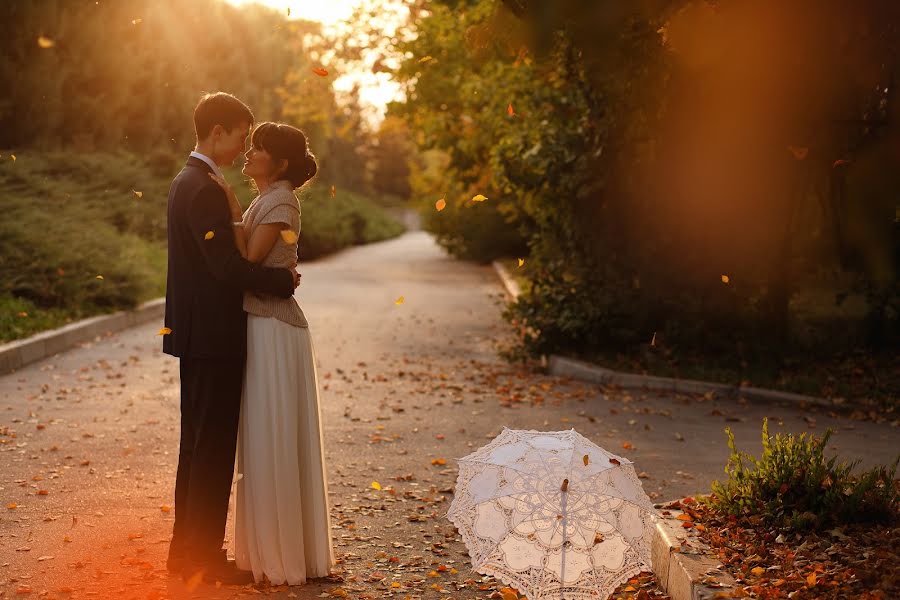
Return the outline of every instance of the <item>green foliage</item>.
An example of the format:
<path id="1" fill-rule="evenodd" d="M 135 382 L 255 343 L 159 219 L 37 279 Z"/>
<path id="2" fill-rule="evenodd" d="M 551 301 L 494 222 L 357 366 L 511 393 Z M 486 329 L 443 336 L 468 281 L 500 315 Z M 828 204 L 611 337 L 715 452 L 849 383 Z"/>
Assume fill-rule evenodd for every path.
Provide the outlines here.
<path id="1" fill-rule="evenodd" d="M 338 191 L 333 199 L 324 189 L 302 193 L 301 198 L 302 221 L 299 245 L 300 261 L 310 260 L 350 246 L 386 240 L 397 236 L 404 232 L 404 227 L 388 215 L 383 209 L 364 197 L 349 191 Z"/>
<path id="2" fill-rule="evenodd" d="M 737 450 L 731 430 L 726 429 L 731 454 L 725 468 L 728 479 L 723 483 L 717 481 L 712 484 L 713 495 L 709 501 L 716 510 L 742 518 L 761 519 L 776 526 L 791 529 L 805 529 L 853 522 L 893 524 L 900 518 L 900 483 L 895 478 L 900 455 L 890 467 L 882 466 L 853 475 L 858 462 L 838 463 L 836 456 L 826 460 L 824 450 L 833 431 L 829 430 L 820 438 L 803 433 L 799 437 L 792 434 L 769 435 L 767 420 L 763 420 L 762 433 L 763 454 L 759 459 Z"/>
<path id="3" fill-rule="evenodd" d="M 219 0 L 195 0 L 188 4 L 178 0 L 121 0 L 114 2 L 39 0 L 8 0 L 0 3 L 0 20 L 9 27 L 0 41 L 0 78 L 5 92 L 0 102 L 0 147 L 73 147 L 82 150 L 127 148 L 137 152 L 155 148 L 176 148 L 184 152 L 193 145 L 192 110 L 202 92 L 224 90 L 235 94 L 249 104 L 259 118 L 279 117 L 281 102 L 276 92 L 289 67 L 296 65 L 300 40 L 294 24 L 288 24 L 283 13 L 255 6 L 239 9 Z M 42 35 L 55 42 L 52 48 L 39 48 L 37 40 Z"/>
<path id="4" fill-rule="evenodd" d="M 16 313 L 27 312 L 30 316 L 13 320 L 5 314 L 0 339 L 6 340 L 30 333 L 44 325 L 58 324 L 61 320 L 132 307 L 145 300 L 163 295 L 165 287 L 165 204 L 171 172 L 164 176 L 155 175 L 135 156 L 127 153 L 109 154 L 36 153 L 24 152 L 14 162 L 5 157 L 0 164 L 0 210 L 5 215 L 0 224 L 0 278 L 4 303 Z M 143 193 L 139 199 L 133 191 Z"/>

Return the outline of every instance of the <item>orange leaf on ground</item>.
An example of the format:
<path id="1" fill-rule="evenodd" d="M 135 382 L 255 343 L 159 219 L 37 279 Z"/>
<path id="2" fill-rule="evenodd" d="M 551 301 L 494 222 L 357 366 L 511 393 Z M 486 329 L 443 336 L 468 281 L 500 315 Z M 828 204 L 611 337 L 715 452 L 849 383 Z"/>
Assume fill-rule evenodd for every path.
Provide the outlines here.
<path id="1" fill-rule="evenodd" d="M 507 108 L 507 112 L 509 116 L 517 116 L 511 103 L 509 103 Z"/>
<path id="2" fill-rule="evenodd" d="M 326 69 L 319 67 L 312 69 L 313 73 L 321 77 L 324 77 L 328 75 L 328 71 Z"/>

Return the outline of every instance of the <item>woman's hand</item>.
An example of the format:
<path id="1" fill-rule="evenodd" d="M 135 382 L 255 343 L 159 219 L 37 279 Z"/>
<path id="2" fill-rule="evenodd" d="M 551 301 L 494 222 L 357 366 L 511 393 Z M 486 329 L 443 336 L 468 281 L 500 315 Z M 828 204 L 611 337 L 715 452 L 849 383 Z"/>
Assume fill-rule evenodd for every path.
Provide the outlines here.
<path id="1" fill-rule="evenodd" d="M 242 219 L 243 211 L 233 189 L 224 178 L 218 176 L 213 173 L 208 173 L 209 177 L 219 185 L 226 194 L 232 216 L 232 221 L 241 221 Z"/>

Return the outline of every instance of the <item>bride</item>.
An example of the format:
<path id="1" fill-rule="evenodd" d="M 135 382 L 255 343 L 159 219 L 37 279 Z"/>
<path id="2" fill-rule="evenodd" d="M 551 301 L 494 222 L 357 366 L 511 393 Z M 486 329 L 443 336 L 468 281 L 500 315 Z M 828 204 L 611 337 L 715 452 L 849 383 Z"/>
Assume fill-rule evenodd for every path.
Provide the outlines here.
<path id="1" fill-rule="evenodd" d="M 244 309 L 247 313 L 247 360 L 244 378 L 237 452 L 238 480 L 236 486 L 235 540 L 236 567 L 251 571 L 257 583 L 266 579 L 273 584 L 300 585 L 310 578 L 327 576 L 334 563 L 324 463 L 323 442 L 314 351 L 306 319 L 295 298 L 284 299 L 258 293 L 245 293 Z M 286 124 L 263 122 L 253 132 L 243 173 L 253 179 L 259 194 L 243 215 L 233 190 L 223 178 L 209 174 L 226 191 L 233 216 L 236 242 L 241 252 L 249 261 L 272 267 L 291 267 L 297 259 L 297 241 L 300 229 L 300 207 L 294 192 L 314 176 L 318 168 L 302 131 Z"/>

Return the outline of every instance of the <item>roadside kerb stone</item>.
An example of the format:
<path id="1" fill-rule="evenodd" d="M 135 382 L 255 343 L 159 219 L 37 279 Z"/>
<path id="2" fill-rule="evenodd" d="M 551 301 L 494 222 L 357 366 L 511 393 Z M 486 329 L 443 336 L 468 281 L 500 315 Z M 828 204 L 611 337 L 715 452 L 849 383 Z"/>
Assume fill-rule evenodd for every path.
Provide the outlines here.
<path id="1" fill-rule="evenodd" d="M 721 569 L 721 565 L 708 545 L 703 542 L 692 529 L 683 528 L 684 521 L 677 519 L 682 511 L 667 507 L 674 503 L 666 503 L 655 507 L 661 510 L 655 529 L 651 546 L 652 568 L 660 586 L 673 600 L 707 600 L 730 597 L 736 583 L 732 576 Z"/>
<path id="2" fill-rule="evenodd" d="M 582 361 L 557 355 L 550 355 L 548 365 L 548 372 L 552 375 L 608 385 L 615 385 L 622 388 L 673 393 L 707 394 L 712 393 L 725 397 L 737 397 L 768 402 L 786 402 L 801 406 L 814 405 L 832 409 L 840 406 L 841 402 L 811 396 L 747 386 L 619 372 Z M 521 293 L 518 285 L 500 262 L 494 261 L 493 266 L 508 296 L 515 301 Z"/>
<path id="3" fill-rule="evenodd" d="M 144 303 L 132 311 L 121 311 L 107 315 L 101 315 L 74 322 L 59 328 L 39 333 L 21 340 L 15 340 L 0 346 L 0 374 L 9 373 L 29 364 L 67 350 L 79 344 L 105 334 L 123 330 L 156 319 L 163 319 L 166 298 L 159 298 Z"/>

